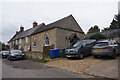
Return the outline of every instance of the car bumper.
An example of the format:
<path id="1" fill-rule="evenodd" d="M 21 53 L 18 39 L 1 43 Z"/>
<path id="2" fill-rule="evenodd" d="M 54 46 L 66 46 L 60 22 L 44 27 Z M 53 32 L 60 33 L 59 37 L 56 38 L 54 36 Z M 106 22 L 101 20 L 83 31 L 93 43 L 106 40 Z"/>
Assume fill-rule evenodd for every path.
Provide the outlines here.
<path id="1" fill-rule="evenodd" d="M 65 56 L 69 58 L 72 57 L 79 57 L 79 54 L 77 52 L 67 53 L 69 52 L 65 53 L 67 55 Z"/>
<path id="2" fill-rule="evenodd" d="M 112 56 L 112 53 L 110 52 L 92 52 L 92 55 L 95 56 Z"/>
<path id="3" fill-rule="evenodd" d="M 11 56 L 12 61 L 13 60 L 20 59 L 24 59 L 26 57 L 24 56 Z"/>
<path id="4" fill-rule="evenodd" d="M 7 55 L 2 55 L 2 58 L 7 58 Z"/>

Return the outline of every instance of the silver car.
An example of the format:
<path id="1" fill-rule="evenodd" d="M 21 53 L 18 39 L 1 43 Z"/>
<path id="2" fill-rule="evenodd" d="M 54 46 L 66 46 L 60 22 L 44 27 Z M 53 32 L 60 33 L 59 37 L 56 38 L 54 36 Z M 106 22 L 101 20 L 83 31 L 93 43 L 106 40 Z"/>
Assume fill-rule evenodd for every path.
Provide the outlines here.
<path id="1" fill-rule="evenodd" d="M 114 60 L 116 58 L 117 54 L 120 54 L 120 45 L 117 41 L 113 40 L 101 40 L 103 41 L 98 41 L 92 48 L 92 55 L 96 58 L 99 56 L 111 56 Z"/>
<path id="2" fill-rule="evenodd" d="M 25 55 L 21 52 L 23 51 L 17 50 L 10 50 L 10 54 L 8 55 L 7 59 L 11 61 L 11 60 L 24 59 Z"/>

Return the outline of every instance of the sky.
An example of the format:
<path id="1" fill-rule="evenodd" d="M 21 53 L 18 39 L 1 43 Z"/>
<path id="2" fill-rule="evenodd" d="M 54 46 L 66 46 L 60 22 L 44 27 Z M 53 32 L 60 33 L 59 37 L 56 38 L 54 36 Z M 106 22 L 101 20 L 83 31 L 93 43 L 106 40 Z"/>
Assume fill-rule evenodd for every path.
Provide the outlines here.
<path id="1" fill-rule="evenodd" d="M 22 25 L 25 29 L 25 30 L 31 28 L 34 21 L 37 21 L 38 23 L 39 24 L 45 22 L 43 23 L 48 24 L 63 18 L 72 14 L 73 16 L 76 20 L 85 33 L 87 33 L 88 29 L 92 26 L 97 25 L 102 29 L 109 26 L 111 22 L 115 15 L 116 14 L 118 13 L 118 1 L 120 0 L 1 0 L 0 3 L 0 24 L 0 41 L 7 43 L 10 39 L 16 32 L 17 31 L 19 31 L 19 27 Z"/>

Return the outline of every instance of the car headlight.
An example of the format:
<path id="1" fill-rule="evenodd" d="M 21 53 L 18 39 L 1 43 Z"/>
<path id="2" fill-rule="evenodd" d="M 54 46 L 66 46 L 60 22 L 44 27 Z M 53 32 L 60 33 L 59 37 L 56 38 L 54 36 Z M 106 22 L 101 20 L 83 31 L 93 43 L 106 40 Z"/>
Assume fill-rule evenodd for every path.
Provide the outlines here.
<path id="1" fill-rule="evenodd" d="M 75 52 L 78 52 L 78 50 L 75 50 Z"/>
<path id="2" fill-rule="evenodd" d="M 14 54 L 10 54 L 10 56 L 16 56 Z"/>
<path id="3" fill-rule="evenodd" d="M 23 56 L 25 55 L 23 54 L 22 54 Z"/>

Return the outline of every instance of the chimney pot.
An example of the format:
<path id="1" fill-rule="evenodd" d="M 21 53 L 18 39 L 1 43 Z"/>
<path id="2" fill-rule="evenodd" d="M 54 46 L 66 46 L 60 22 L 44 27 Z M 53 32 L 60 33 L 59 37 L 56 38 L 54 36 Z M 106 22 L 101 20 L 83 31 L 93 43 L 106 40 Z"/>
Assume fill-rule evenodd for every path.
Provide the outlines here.
<path id="1" fill-rule="evenodd" d="M 36 27 L 38 24 L 35 20 L 33 23 L 33 27 Z"/>
<path id="2" fill-rule="evenodd" d="M 24 28 L 21 24 L 20 31 L 21 32 L 25 31 L 24 30 Z"/>

